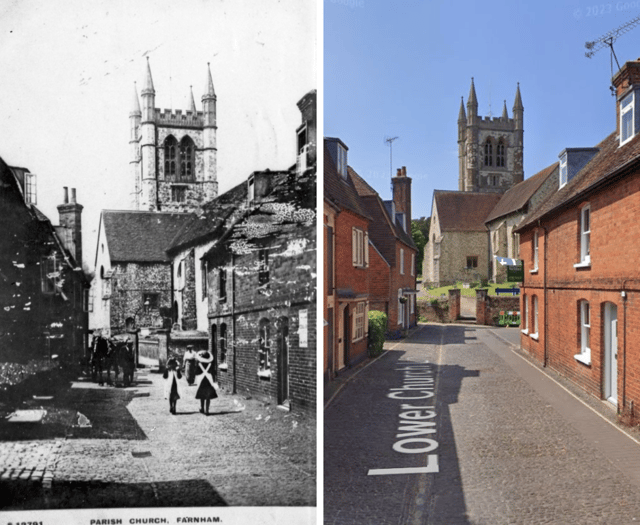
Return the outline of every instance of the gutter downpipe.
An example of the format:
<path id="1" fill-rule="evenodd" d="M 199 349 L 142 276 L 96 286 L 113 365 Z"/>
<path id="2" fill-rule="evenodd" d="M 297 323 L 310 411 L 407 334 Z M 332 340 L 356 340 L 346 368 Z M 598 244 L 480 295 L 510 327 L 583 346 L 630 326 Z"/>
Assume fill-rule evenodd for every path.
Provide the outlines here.
<path id="1" fill-rule="evenodd" d="M 236 291 L 235 256 L 233 252 L 231 252 L 231 264 L 232 290 L 231 315 L 232 319 L 233 341 L 233 391 L 232 389 L 233 394 L 237 394 L 237 354 L 238 340 L 236 330 L 236 316 L 235 312 L 236 308 Z"/>
<path id="2" fill-rule="evenodd" d="M 624 317 L 623 324 L 623 366 L 622 381 L 623 379 L 622 388 L 622 408 L 623 414 L 626 407 L 626 340 L 627 309 L 627 302 L 626 283 L 630 280 L 624 280 L 622 284 L 623 304 L 623 313 Z M 633 413 L 630 415 L 633 416 Z"/>
<path id="3" fill-rule="evenodd" d="M 544 261 L 543 284 L 543 293 L 544 315 L 544 349 L 543 366 L 548 367 L 548 314 L 548 297 L 547 282 L 548 242 L 548 231 L 541 223 L 540 219 L 538 219 L 538 227 L 542 229 L 544 233 Z"/>

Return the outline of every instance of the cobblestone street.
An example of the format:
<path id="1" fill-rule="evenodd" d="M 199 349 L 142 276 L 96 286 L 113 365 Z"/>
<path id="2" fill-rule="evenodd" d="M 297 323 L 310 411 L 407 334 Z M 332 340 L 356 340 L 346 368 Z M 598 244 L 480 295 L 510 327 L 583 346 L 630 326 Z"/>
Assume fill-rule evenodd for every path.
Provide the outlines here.
<path id="1" fill-rule="evenodd" d="M 0 463 L 1 507 L 6 510 L 62 508 L 197 506 L 314 506 L 316 497 L 316 422 L 296 412 L 289 412 L 256 400 L 225 394 L 212 402 L 209 417 L 200 413 L 194 387 L 188 387 L 183 379 L 183 397 L 178 402 L 176 416 L 169 413 L 168 401 L 164 399 L 162 376 L 148 369 L 137 370 L 135 384 L 128 388 L 99 386 L 89 381 L 76 381 L 62 395 L 29 407 L 47 410 L 43 423 L 10 423 L 5 420 L 0 425 Z"/>
<path id="2" fill-rule="evenodd" d="M 327 524 L 524 524 L 614 524 L 640 523 L 640 443 L 607 421 L 615 419 L 615 411 L 597 399 L 580 400 L 517 352 L 497 335 L 510 329 L 492 329 L 470 325 L 428 325 L 422 325 L 403 341 L 385 343 L 386 354 L 355 372 L 325 403 L 324 517 Z"/>

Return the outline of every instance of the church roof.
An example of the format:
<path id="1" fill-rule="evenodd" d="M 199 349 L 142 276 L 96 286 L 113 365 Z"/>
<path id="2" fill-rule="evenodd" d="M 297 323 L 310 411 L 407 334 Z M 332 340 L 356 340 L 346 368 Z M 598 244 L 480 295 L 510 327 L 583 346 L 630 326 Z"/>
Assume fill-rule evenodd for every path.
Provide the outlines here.
<path id="1" fill-rule="evenodd" d="M 169 260 L 165 251 L 176 234 L 187 222 L 191 220 L 192 214 L 186 213 L 104 210 L 102 214 L 102 220 L 112 262 L 148 262 L 165 263 Z"/>
<path id="2" fill-rule="evenodd" d="M 356 189 L 349 170 L 347 172 L 347 176 L 346 180 L 339 175 L 335 164 L 330 154 L 325 141 L 324 156 L 324 199 L 333 205 L 341 208 L 349 210 L 367 219 L 371 219 L 363 204 Z"/>
<path id="3" fill-rule="evenodd" d="M 581 198 L 587 193 L 597 189 L 603 185 L 608 184 L 610 180 L 623 174 L 624 170 L 640 161 L 640 136 L 636 136 L 633 140 L 619 148 L 619 136 L 615 131 L 596 146 L 600 150 L 586 165 L 580 172 L 543 204 L 526 217 L 519 228 L 520 229 L 562 208 L 571 204 L 576 200 Z"/>
<path id="4" fill-rule="evenodd" d="M 485 220 L 486 223 L 496 219 L 517 211 L 525 209 L 530 199 L 542 185 L 553 173 L 558 167 L 559 163 L 557 162 L 509 189 L 502 197 L 498 203 Z"/>
<path id="5" fill-rule="evenodd" d="M 484 223 L 489 214 L 499 201 L 502 195 L 497 193 L 478 193 L 455 191 L 434 190 L 434 201 L 438 214 L 441 231 L 487 231 Z"/>

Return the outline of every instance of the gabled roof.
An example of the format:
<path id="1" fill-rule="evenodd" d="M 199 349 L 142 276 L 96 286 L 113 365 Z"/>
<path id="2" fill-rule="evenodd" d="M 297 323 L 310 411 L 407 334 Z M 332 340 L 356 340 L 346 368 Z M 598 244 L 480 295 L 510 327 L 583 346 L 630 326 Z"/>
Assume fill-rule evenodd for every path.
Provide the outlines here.
<path id="1" fill-rule="evenodd" d="M 338 174 L 336 166 L 329 152 L 325 141 L 324 154 L 324 199 L 333 205 L 343 209 L 349 210 L 361 216 L 366 219 L 371 219 L 362 203 L 348 170 L 346 180 Z"/>
<path id="2" fill-rule="evenodd" d="M 361 177 L 350 166 L 348 169 L 349 175 L 359 195 L 366 210 L 372 219 L 369 225 L 369 237 L 388 262 L 395 263 L 395 241 L 398 240 L 412 248 L 416 248 L 411 236 L 407 234 L 395 218 L 391 218 L 382 200 L 377 192 Z"/>
<path id="3" fill-rule="evenodd" d="M 521 210 L 526 211 L 526 206 L 531 198 L 542 185 L 553 173 L 558 167 L 559 163 L 557 162 L 542 170 L 533 176 L 514 186 L 504 193 L 501 199 L 486 219 L 485 222 L 489 222 L 496 219 Z"/>
<path id="4" fill-rule="evenodd" d="M 497 193 L 477 193 L 456 191 L 434 190 L 434 203 L 437 208 L 441 231 L 472 231 L 483 232 L 487 231 L 484 223 L 489 214 L 501 199 L 502 195 Z"/>
<path id="5" fill-rule="evenodd" d="M 175 252 L 181 248 L 209 240 L 218 236 L 229 218 L 247 198 L 247 181 L 244 181 L 203 206 L 203 214 L 192 214 L 175 236 L 164 248 L 170 253 Z"/>
<path id="6" fill-rule="evenodd" d="M 585 196 L 591 191 L 609 183 L 614 178 L 621 175 L 626 168 L 640 163 L 640 136 L 637 136 L 628 143 L 620 147 L 617 132 L 613 132 L 598 145 L 599 151 L 583 169 L 563 187 L 538 208 L 527 215 L 518 230 L 523 228 L 546 216 L 558 211 L 564 207 Z"/>
<path id="7" fill-rule="evenodd" d="M 179 230 L 192 218 L 192 214 L 185 213 L 103 210 L 102 215 L 103 226 L 109 248 L 111 262 L 165 263 L 169 261 L 165 251 Z"/>

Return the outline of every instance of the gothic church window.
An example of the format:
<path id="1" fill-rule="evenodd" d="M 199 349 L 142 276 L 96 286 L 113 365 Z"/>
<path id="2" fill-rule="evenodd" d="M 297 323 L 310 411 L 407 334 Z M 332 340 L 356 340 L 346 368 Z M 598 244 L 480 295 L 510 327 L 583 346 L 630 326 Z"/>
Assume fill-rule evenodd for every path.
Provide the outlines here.
<path id="1" fill-rule="evenodd" d="M 194 176 L 195 147 L 193 141 L 188 137 L 184 137 L 180 143 L 180 176 L 181 180 L 192 180 Z"/>
<path id="2" fill-rule="evenodd" d="M 504 167 L 505 165 L 505 146 L 502 138 L 498 142 L 496 149 L 496 166 L 499 167 Z"/>
<path id="3" fill-rule="evenodd" d="M 487 166 L 493 166 L 493 145 L 490 139 L 487 139 L 484 146 L 484 165 Z"/>
<path id="4" fill-rule="evenodd" d="M 165 141 L 164 149 L 165 161 L 165 178 L 170 179 L 174 179 L 176 175 L 176 171 L 177 159 L 176 155 L 177 149 L 177 141 L 173 136 L 169 136 Z"/>

